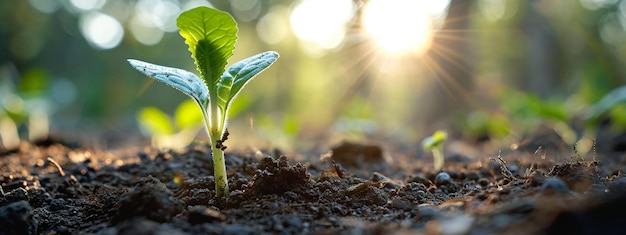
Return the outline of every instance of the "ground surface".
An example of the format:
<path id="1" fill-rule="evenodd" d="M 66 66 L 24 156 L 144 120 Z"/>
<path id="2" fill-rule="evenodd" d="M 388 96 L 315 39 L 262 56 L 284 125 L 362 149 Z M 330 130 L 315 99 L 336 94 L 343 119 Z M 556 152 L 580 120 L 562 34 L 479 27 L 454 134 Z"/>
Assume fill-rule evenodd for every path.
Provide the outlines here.
<path id="1" fill-rule="evenodd" d="M 22 143 L 19 149 L 0 154 L 0 184 L 4 192 L 0 197 L 0 234 L 329 234 L 623 234 L 626 228 L 626 179 L 620 174 L 626 165 L 626 159 L 617 154 L 605 159 L 588 157 L 581 161 L 552 157 L 550 152 L 536 153 L 511 151 L 501 154 L 502 159 L 484 154 L 474 158 L 458 154 L 447 157 L 444 169 L 436 173 L 432 168 L 432 161 L 428 155 L 391 150 L 376 145 L 342 144 L 334 147 L 332 154 L 304 156 L 284 156 L 278 151 L 227 151 L 226 157 L 231 195 L 226 201 L 215 201 L 213 173 L 209 146 L 196 144 L 177 152 L 150 148 L 103 151 L 49 141 L 41 144 Z"/>

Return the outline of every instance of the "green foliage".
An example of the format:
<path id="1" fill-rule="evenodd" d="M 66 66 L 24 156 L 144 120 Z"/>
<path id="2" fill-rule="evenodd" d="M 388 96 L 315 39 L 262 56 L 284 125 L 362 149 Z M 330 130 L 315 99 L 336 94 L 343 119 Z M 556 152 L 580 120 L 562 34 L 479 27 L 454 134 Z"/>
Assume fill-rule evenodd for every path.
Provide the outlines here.
<path id="1" fill-rule="evenodd" d="M 223 152 L 226 148 L 224 134 L 226 130 L 228 109 L 231 103 L 245 85 L 249 82 L 259 73 L 266 69 L 278 59 L 278 53 L 271 51 L 261 53 L 238 62 L 225 70 L 224 68 L 233 51 L 236 40 L 237 27 L 235 22 L 229 14 L 206 7 L 197 7 L 181 14 L 177 20 L 177 25 L 188 46 L 201 77 L 190 72 L 180 69 L 162 66 L 131 59 L 127 60 L 135 69 L 188 95 L 197 103 L 202 113 L 206 129 L 211 142 L 215 176 L 217 197 L 228 196 L 229 192 Z"/>
<path id="2" fill-rule="evenodd" d="M 140 125 L 154 135 L 168 135 L 174 133 L 174 128 L 171 123 L 170 117 L 159 109 L 155 107 L 145 107 L 140 110 L 137 116 L 137 119 Z"/>
<path id="3" fill-rule="evenodd" d="M 203 118 L 194 101 L 190 100 L 185 100 L 178 105 L 172 118 L 166 113 L 155 107 L 145 107 L 139 110 L 137 114 L 137 123 L 151 136 L 153 145 L 163 148 L 179 148 L 187 145 L 191 142 L 203 125 Z"/>
<path id="4" fill-rule="evenodd" d="M 602 97 L 599 101 L 592 105 L 587 108 L 582 115 L 584 119 L 586 119 L 589 124 L 594 125 L 600 121 L 602 117 L 609 117 L 614 128 L 621 131 L 626 130 L 626 86 L 622 86 L 614 89 L 609 92 Z"/>
<path id="5" fill-rule="evenodd" d="M 174 122 L 179 130 L 195 127 L 202 124 L 202 114 L 197 108 L 196 104 L 190 100 L 186 100 L 180 103 L 175 111 L 174 118 Z"/>
<path id="6" fill-rule="evenodd" d="M 152 143 L 157 146 L 163 148 L 173 148 L 175 149 L 183 147 L 189 144 L 198 133 L 198 132 L 202 126 L 202 113 L 198 110 L 197 106 L 193 100 L 185 100 L 179 104 L 174 113 L 173 117 L 171 117 L 156 107 L 146 107 L 141 109 L 137 114 L 137 122 L 152 138 Z"/>
<path id="7" fill-rule="evenodd" d="M 588 120 L 594 122 L 603 115 L 605 114 L 618 105 L 618 104 L 626 102 L 626 86 L 622 86 L 612 90 L 608 93 L 603 96 L 599 101 L 592 105 L 588 107 L 585 111 L 584 117 Z"/>
<path id="8" fill-rule="evenodd" d="M 567 110 L 567 106 L 563 105 L 563 101 L 559 100 L 543 100 L 536 95 L 531 93 L 526 93 L 509 90 L 503 94 L 502 98 L 503 102 L 502 104 L 505 111 L 514 117 L 526 120 L 542 120 L 546 119 L 560 121 L 566 121 L 572 116 L 571 112 Z"/>
<path id="9" fill-rule="evenodd" d="M 495 137 L 501 137 L 505 136 L 509 133 L 510 125 L 509 120 L 503 115 L 495 113 L 491 113 L 483 111 L 474 111 L 465 117 L 465 126 L 468 131 L 473 134 L 477 135 L 488 134 Z"/>

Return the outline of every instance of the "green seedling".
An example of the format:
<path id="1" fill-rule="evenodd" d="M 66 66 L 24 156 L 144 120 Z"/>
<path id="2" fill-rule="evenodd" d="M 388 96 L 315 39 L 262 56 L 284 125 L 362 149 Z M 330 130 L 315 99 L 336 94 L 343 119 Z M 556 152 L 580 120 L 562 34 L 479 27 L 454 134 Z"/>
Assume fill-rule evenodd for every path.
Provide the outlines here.
<path id="1" fill-rule="evenodd" d="M 188 145 L 192 142 L 194 138 L 203 127 L 203 118 L 201 113 L 197 108 L 197 106 L 193 100 L 189 99 L 180 103 L 177 107 L 173 115 L 169 115 L 156 107 L 147 107 L 141 108 L 137 114 L 137 121 L 143 131 L 151 136 L 152 144 L 160 148 L 178 149 Z"/>
<path id="2" fill-rule="evenodd" d="M 183 38 L 188 46 L 200 75 L 199 77 L 193 73 L 180 69 L 161 66 L 132 59 L 128 60 L 131 66 L 144 74 L 168 85 L 191 97 L 200 108 L 208 135 L 211 143 L 216 185 L 216 196 L 220 198 L 229 195 L 229 191 L 225 166 L 224 151 L 227 147 L 223 144 L 229 135 L 226 129 L 229 108 L 232 102 L 244 86 L 248 83 L 258 74 L 275 62 L 279 56 L 278 52 L 269 51 L 258 54 L 238 62 L 226 69 L 227 61 L 232 55 L 237 37 L 237 25 L 233 18 L 227 13 L 207 7 L 198 7 L 182 13 L 177 19 L 177 25 Z"/>
<path id="3" fill-rule="evenodd" d="M 442 170 L 444 163 L 443 144 L 447 138 L 447 133 L 443 131 L 439 130 L 431 136 L 425 138 L 422 142 L 422 147 L 426 150 L 432 151 L 434 159 L 434 167 L 436 171 Z"/>

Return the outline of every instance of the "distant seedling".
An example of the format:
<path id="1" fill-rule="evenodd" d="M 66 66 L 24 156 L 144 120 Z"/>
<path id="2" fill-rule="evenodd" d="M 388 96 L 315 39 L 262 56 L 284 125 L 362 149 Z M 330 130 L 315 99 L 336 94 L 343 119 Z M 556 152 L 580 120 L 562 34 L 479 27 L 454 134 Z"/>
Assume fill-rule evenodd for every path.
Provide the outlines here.
<path id="1" fill-rule="evenodd" d="M 422 147 L 426 150 L 431 150 L 433 154 L 434 160 L 434 166 L 436 172 L 442 169 L 444 164 L 443 144 L 447 138 L 447 133 L 443 131 L 438 130 L 431 136 L 425 138 L 422 142 Z"/>
<path id="2" fill-rule="evenodd" d="M 227 61 L 232 55 L 237 37 L 237 25 L 233 18 L 227 13 L 207 7 L 198 7 L 182 13 L 177 19 L 177 25 L 183 38 L 188 46 L 200 74 L 200 77 L 191 72 L 176 68 L 166 67 L 132 59 L 127 60 L 133 67 L 144 74 L 168 85 L 191 97 L 200 108 L 203 116 L 205 126 L 211 143 L 216 185 L 216 196 L 220 198 L 229 195 L 229 191 L 225 166 L 224 153 L 225 147 L 224 142 L 228 137 L 227 126 L 228 110 L 232 102 L 244 86 L 258 74 L 275 62 L 279 56 L 278 52 L 270 51 L 261 53 L 238 62 L 226 69 Z"/>
<path id="3" fill-rule="evenodd" d="M 144 107 L 139 110 L 136 117 L 138 123 L 142 130 L 151 136 L 152 144 L 160 148 L 178 149 L 188 145 L 192 142 L 194 138 L 203 127 L 203 118 L 202 114 L 197 108 L 196 103 L 192 100 L 188 99 L 180 103 L 177 107 L 173 115 L 169 115 L 156 107 Z"/>

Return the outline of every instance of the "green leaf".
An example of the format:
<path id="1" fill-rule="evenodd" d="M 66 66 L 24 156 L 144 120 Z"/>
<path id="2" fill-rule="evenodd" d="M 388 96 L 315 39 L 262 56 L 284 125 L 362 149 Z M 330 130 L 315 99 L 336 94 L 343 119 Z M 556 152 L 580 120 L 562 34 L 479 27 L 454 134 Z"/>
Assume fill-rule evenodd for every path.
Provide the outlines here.
<path id="1" fill-rule="evenodd" d="M 174 121 L 177 127 L 182 130 L 189 128 L 193 128 L 203 124 L 203 118 L 202 114 L 193 101 L 188 99 L 178 105 L 177 109 L 175 111 L 174 117 Z"/>
<path id="2" fill-rule="evenodd" d="M 422 141 L 422 145 L 424 149 L 429 150 L 436 149 L 434 148 L 439 148 L 447 138 L 447 134 L 445 131 L 437 130 L 433 135 L 426 138 Z"/>
<path id="3" fill-rule="evenodd" d="M 137 120 L 140 125 L 152 134 L 155 135 L 163 134 L 168 135 L 172 134 L 174 131 L 169 116 L 157 108 L 153 107 L 145 107 L 147 108 L 142 108 L 139 112 L 137 116 Z"/>
<path id="4" fill-rule="evenodd" d="M 234 98 L 238 95 L 242 88 L 258 74 L 266 69 L 278 59 L 279 55 L 277 52 L 272 51 L 268 51 L 250 57 L 234 64 L 225 71 L 220 81 L 225 82 L 224 87 L 227 87 L 228 83 L 232 81 L 233 83 L 229 90 L 227 98 L 223 97 L 221 91 L 220 94 L 219 106 L 223 110 L 227 109 Z"/>
<path id="5" fill-rule="evenodd" d="M 177 19 L 177 26 L 180 30 L 180 35 L 185 38 L 185 42 L 188 46 L 202 79 L 204 80 L 210 91 L 214 91 L 221 75 L 224 71 L 227 64 L 227 60 L 232 56 L 237 38 L 237 25 L 233 18 L 227 13 L 214 9 L 206 7 L 199 7 L 182 13 Z"/>
<path id="6" fill-rule="evenodd" d="M 209 99 L 209 92 L 207 88 L 198 76 L 190 72 L 180 69 L 162 66 L 128 58 L 128 61 L 132 67 L 146 75 L 153 78 L 174 88 L 191 97 L 199 104 L 201 109 L 205 109 Z"/>

